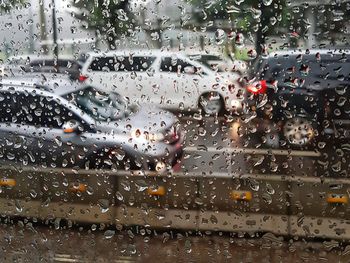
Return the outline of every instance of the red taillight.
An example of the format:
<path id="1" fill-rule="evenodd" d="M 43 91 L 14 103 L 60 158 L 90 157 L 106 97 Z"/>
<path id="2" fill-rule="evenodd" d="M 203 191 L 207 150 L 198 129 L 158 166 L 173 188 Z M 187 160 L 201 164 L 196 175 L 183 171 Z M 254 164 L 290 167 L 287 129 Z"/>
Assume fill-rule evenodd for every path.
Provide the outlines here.
<path id="1" fill-rule="evenodd" d="M 255 94 L 262 94 L 266 93 L 267 87 L 267 85 L 266 80 L 263 80 L 259 81 L 252 83 L 247 86 L 247 90 L 252 93 Z"/>
<path id="2" fill-rule="evenodd" d="M 79 75 L 78 80 L 79 82 L 83 82 L 88 79 L 88 77 L 84 75 Z"/>

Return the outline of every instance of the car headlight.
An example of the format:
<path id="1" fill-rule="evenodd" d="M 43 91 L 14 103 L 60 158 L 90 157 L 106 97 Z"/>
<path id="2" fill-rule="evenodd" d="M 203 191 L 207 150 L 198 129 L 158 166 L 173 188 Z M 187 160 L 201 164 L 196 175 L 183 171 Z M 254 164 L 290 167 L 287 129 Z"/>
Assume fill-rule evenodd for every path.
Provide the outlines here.
<path id="1" fill-rule="evenodd" d="M 144 139 L 152 142 L 163 141 L 165 137 L 164 134 L 160 133 L 152 133 L 146 132 L 148 131 L 143 132 L 139 129 L 137 129 L 133 131 L 132 130 L 131 135 L 132 137 L 138 139 Z"/>

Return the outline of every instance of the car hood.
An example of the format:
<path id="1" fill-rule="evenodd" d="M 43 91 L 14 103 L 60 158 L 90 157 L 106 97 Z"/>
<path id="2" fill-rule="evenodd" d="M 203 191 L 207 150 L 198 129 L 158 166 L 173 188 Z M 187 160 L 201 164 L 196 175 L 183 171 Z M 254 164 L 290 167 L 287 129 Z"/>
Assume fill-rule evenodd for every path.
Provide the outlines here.
<path id="1" fill-rule="evenodd" d="M 132 113 L 128 117 L 115 121 L 107 123 L 108 122 L 100 122 L 96 124 L 97 128 L 101 131 L 106 132 L 115 132 L 130 133 L 138 129 L 143 132 L 156 133 L 163 133 L 176 123 L 178 120 L 176 116 L 170 112 L 153 106 L 147 106 L 138 107 L 137 111 Z"/>

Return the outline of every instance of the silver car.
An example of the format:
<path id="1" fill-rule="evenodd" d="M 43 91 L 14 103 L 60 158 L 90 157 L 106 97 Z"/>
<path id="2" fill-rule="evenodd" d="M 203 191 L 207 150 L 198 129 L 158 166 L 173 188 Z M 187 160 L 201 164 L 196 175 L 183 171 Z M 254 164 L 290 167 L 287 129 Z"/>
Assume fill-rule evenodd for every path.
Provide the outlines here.
<path id="1" fill-rule="evenodd" d="M 27 77 L 8 78 L 0 81 L 0 156 L 7 160 L 24 165 L 38 164 L 45 167 L 107 168 L 121 170 L 154 170 L 160 172 L 169 171 L 181 158 L 182 153 L 183 133 L 176 117 L 170 112 L 153 107 L 142 107 L 130 105 L 116 93 L 105 93 L 90 86 L 84 86 L 65 78 Z"/>

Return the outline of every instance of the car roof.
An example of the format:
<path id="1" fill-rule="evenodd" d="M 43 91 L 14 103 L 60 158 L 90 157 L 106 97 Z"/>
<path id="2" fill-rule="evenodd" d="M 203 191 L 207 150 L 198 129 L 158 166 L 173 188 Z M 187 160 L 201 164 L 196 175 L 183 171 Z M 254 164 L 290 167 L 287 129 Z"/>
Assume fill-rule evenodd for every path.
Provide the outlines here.
<path id="1" fill-rule="evenodd" d="M 67 77 L 59 76 L 55 74 L 34 74 L 36 75 L 29 74 L 25 74 L 22 76 L 10 77 L 2 79 L 0 82 L 0 85 L 5 86 L 17 87 L 32 88 L 36 88 L 40 87 L 40 89 L 53 94 L 60 96 L 62 96 L 70 93 L 76 91 L 83 89 L 86 86 L 71 80 Z"/>
<path id="2" fill-rule="evenodd" d="M 54 56 L 46 55 L 29 54 L 27 55 L 11 56 L 6 59 L 6 62 L 10 62 L 20 60 L 25 60 L 29 59 L 30 62 L 35 61 L 50 61 L 55 59 Z M 70 55 L 62 55 L 58 57 L 58 60 L 63 61 L 61 60 L 74 61 L 78 60 L 74 57 Z"/>

